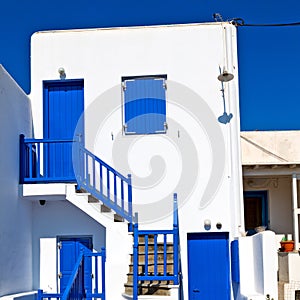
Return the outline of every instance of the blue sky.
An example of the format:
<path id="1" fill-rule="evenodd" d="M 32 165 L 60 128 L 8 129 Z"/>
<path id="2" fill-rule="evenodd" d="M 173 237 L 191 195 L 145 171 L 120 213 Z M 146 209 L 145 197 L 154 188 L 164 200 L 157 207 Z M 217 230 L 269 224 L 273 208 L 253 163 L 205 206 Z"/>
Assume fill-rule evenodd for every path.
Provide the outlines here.
<path id="1" fill-rule="evenodd" d="M 30 90 L 30 37 L 33 32 L 41 30 L 141 25 L 203 22 L 209 22 L 214 21 L 212 15 L 219 12 L 225 20 L 236 18 L 242 18 L 246 24 L 272 24 L 300 22 L 300 0 L 294 0 L 150 0 L 131 0 L 127 1 L 113 0 L 108 1 L 98 0 L 72 0 L 58 1 L 30 0 L 26 1 L 16 0 L 5 1 L 1 0 L 0 5 L 1 16 L 0 21 L 0 62 L 28 94 Z M 241 124 L 242 130 L 277 130 L 300 129 L 300 26 L 270 27 L 244 26 L 238 28 L 239 72 Z"/>

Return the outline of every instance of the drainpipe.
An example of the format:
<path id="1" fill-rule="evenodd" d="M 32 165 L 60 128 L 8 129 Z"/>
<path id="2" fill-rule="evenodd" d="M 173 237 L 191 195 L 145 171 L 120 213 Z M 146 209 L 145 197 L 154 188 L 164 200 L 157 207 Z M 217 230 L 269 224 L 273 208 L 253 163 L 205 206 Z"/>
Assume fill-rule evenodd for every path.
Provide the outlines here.
<path id="1" fill-rule="evenodd" d="M 294 230 L 293 234 L 294 240 L 294 250 L 297 250 L 298 245 L 299 241 L 299 236 L 298 217 L 298 210 L 297 191 L 297 176 L 298 175 L 294 174 L 292 176 L 292 190 L 293 208 L 293 220 Z"/>

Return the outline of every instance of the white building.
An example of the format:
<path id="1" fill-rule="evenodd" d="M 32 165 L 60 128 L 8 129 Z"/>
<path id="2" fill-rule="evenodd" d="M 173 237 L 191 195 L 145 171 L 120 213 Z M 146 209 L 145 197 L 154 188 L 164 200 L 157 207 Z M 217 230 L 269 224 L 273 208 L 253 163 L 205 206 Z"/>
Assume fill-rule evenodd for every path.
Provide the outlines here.
<path id="1" fill-rule="evenodd" d="M 84 289 L 95 298 L 104 298 L 103 281 L 107 299 L 136 298 L 135 291 L 140 293 L 139 298 L 193 299 L 264 299 L 268 296 L 277 300 L 277 256 L 274 232 L 268 231 L 245 238 L 240 145 L 237 50 L 235 26 L 225 23 L 179 25 L 37 32 L 31 39 L 31 93 L 27 99 L 3 69 L 0 83 L 5 95 L 0 101 L 12 108 L 1 112 L 1 138 L 8 147 L 3 150 L 7 158 L 0 169 L 5 196 L 2 200 L 1 225 L 5 229 L 0 241 L 2 245 L 9 241 L 11 251 L 1 246 L 0 296 L 41 289 L 49 296 L 56 298 L 67 289 L 72 271 L 84 248 L 87 253 L 106 253 L 105 273 L 101 272 L 101 261 L 98 257 L 84 258 Z M 139 251 L 139 268 L 130 267 L 133 249 Z M 178 221 L 173 209 L 173 196 L 178 195 Z M 133 248 L 132 225 L 134 229 L 135 243 Z M 94 263 L 99 260 L 99 273 Z M 20 133 L 20 163 L 19 159 L 19 137 Z M 143 237 L 137 238 L 138 230 Z"/>

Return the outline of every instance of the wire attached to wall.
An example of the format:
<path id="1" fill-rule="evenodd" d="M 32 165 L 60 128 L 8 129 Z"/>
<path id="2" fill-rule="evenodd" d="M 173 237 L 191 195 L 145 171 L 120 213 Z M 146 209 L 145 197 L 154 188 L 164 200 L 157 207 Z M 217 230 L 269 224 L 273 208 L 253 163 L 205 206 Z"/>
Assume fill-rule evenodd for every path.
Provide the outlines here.
<path id="1" fill-rule="evenodd" d="M 284 23 L 266 24 L 251 24 L 245 23 L 244 19 L 240 18 L 234 18 L 224 21 L 222 15 L 219 13 L 215 13 L 214 12 L 213 17 L 216 22 L 228 22 L 235 26 L 239 27 L 239 26 L 258 27 L 276 27 L 295 26 L 300 26 L 300 22 Z"/>
<path id="2" fill-rule="evenodd" d="M 257 27 L 277 27 L 294 26 L 300 26 L 300 22 L 288 23 L 284 23 L 266 24 L 249 24 L 245 23 L 245 21 L 241 18 L 234 18 L 230 20 L 227 21 L 233 25 L 238 27 L 239 26 Z"/>

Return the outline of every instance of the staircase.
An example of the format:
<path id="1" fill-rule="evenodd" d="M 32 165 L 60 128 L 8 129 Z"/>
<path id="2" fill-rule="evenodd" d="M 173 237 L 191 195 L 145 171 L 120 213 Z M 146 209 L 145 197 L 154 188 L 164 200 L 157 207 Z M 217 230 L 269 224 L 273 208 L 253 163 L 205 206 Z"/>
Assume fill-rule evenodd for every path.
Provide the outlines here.
<path id="1" fill-rule="evenodd" d="M 167 230 L 139 230 L 137 213 L 133 218 L 132 203 L 132 192 L 131 175 L 125 177 L 85 148 L 81 143 L 70 141 L 40 139 L 27 139 L 21 134 L 20 139 L 20 183 L 66 183 L 65 199 L 80 209 L 104 227 L 106 231 L 106 244 L 109 250 L 109 257 L 117 258 L 118 265 L 114 265 L 114 260 L 109 261 L 110 267 L 119 269 L 124 276 L 125 282 L 126 266 L 126 251 L 122 251 L 117 247 L 111 247 L 117 238 L 118 242 L 125 249 L 130 247 L 128 234 L 125 234 L 125 230 L 133 233 L 134 241 L 129 270 L 123 296 L 135 300 L 140 296 L 165 296 L 174 299 L 178 299 L 179 273 L 179 239 L 177 205 L 177 195 L 174 193 L 174 200 L 173 229 Z M 57 145 L 66 145 L 73 147 L 73 159 L 74 172 L 67 175 L 63 172 L 67 166 L 55 165 L 47 151 Z M 69 166 L 72 161 L 59 160 Z M 128 222 L 121 224 L 115 223 L 124 221 Z M 171 293 L 176 289 L 176 296 Z"/>
<path id="2" fill-rule="evenodd" d="M 158 276 L 163 276 L 163 274 L 171 275 L 174 274 L 174 246 L 173 242 L 167 242 L 166 246 L 163 242 L 158 242 L 155 245 L 154 235 L 148 235 L 148 241 L 144 241 L 147 237 L 147 235 L 139 236 L 138 251 L 138 273 L 140 276 L 145 275 L 146 270 L 148 270 L 148 275 L 153 276 L 157 270 Z M 174 284 L 174 280 L 153 280 L 138 280 L 138 295 L 148 295 L 171 296 L 171 289 Z M 133 296 L 133 271 L 134 267 L 133 258 L 133 254 L 131 254 L 131 262 L 129 266 L 129 272 L 127 275 L 127 283 L 125 283 L 125 294 Z M 157 251 L 154 250 L 157 246 Z M 148 248 L 148 251 L 145 249 Z"/>
<path id="3" fill-rule="evenodd" d="M 127 275 L 127 283 L 125 283 L 125 292 L 124 297 L 130 298 L 137 300 L 139 296 L 168 296 L 172 298 L 172 290 L 177 289 L 179 284 L 179 234 L 178 225 L 177 202 L 177 195 L 174 194 L 173 228 L 172 230 L 138 230 L 138 218 L 137 213 L 135 217 L 136 222 L 133 226 L 133 235 L 134 239 L 133 250 L 129 267 L 129 272 Z M 174 298 L 178 299 L 178 295 Z"/>

